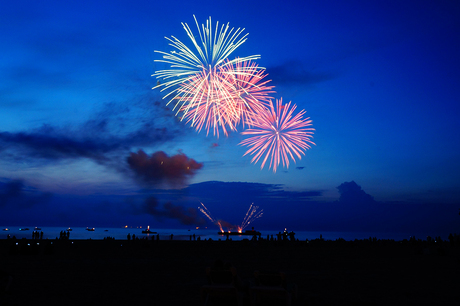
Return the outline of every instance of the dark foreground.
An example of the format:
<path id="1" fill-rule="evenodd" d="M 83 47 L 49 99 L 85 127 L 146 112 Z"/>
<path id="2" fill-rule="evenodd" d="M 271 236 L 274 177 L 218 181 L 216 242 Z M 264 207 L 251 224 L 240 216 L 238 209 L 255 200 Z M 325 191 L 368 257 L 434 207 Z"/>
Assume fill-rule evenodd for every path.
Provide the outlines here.
<path id="1" fill-rule="evenodd" d="M 0 305 L 201 305 L 200 288 L 207 283 L 205 268 L 218 259 L 232 263 L 241 279 L 250 284 L 254 281 L 254 270 L 284 271 L 288 277 L 288 282 L 297 284 L 299 291 L 298 299 L 292 305 L 460 305 L 460 246 L 448 243 L 365 241 L 346 242 L 342 241 L 278 242 L 260 241 L 128 241 L 114 240 L 56 241 L 20 240 L 18 246 L 10 240 L 0 240 L 0 270 L 14 276 L 8 292 L 0 292 Z M 38 241 L 41 245 L 33 246 Z"/>

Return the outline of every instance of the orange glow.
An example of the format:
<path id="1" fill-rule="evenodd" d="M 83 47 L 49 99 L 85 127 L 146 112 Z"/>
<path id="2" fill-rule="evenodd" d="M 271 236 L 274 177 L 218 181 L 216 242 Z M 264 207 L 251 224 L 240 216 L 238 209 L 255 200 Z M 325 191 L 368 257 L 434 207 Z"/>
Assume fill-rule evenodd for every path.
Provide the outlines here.
<path id="1" fill-rule="evenodd" d="M 223 229 L 220 221 L 217 221 L 217 225 L 219 226 L 221 232 L 225 232 L 224 231 Z"/>

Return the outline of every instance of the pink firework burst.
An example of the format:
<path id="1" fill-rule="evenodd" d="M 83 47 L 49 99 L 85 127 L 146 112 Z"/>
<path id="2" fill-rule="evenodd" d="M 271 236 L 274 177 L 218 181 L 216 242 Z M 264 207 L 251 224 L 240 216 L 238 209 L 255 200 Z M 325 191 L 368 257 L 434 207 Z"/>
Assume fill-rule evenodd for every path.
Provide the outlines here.
<path id="1" fill-rule="evenodd" d="M 246 130 L 241 133 L 243 135 L 254 135 L 242 141 L 239 145 L 248 146 L 249 148 L 243 156 L 248 154 L 254 155 L 251 162 L 257 163 L 263 156 L 261 170 L 270 157 L 270 162 L 269 169 L 273 168 L 275 173 L 281 161 L 284 167 L 289 168 L 289 159 L 295 160 L 294 155 L 301 160 L 301 155 L 305 155 L 305 151 L 311 147 L 310 144 L 314 144 L 311 140 L 315 128 L 311 128 L 311 121 L 309 117 L 303 119 L 305 109 L 294 115 L 296 105 L 290 102 L 285 105 L 282 104 L 282 98 L 276 101 L 276 108 L 270 100 L 269 107 L 263 111 L 258 113 L 254 120 L 251 124 L 252 128 Z"/>
<path id="2" fill-rule="evenodd" d="M 264 110 L 273 98 L 269 95 L 275 92 L 273 90 L 274 86 L 267 85 L 271 81 L 265 79 L 267 75 L 264 69 L 260 69 L 254 62 L 248 61 L 240 61 L 232 65 L 227 65 L 223 67 L 223 72 L 232 78 L 233 81 L 230 90 L 234 106 L 230 109 L 234 112 L 232 117 L 235 125 L 240 123 L 250 125 L 257 113 Z"/>
<path id="3" fill-rule="evenodd" d="M 211 127 L 215 135 L 219 136 L 219 127 L 222 128 L 224 135 L 228 135 L 227 128 L 231 130 L 236 130 L 235 122 L 234 118 L 236 110 L 231 94 L 233 81 L 231 77 L 218 71 L 212 70 L 211 72 L 204 70 L 196 74 L 187 81 L 182 84 L 178 90 L 181 105 L 178 111 L 182 112 L 182 118 L 199 132 L 204 126 L 208 135 Z"/>
<path id="4" fill-rule="evenodd" d="M 272 91 L 273 86 L 267 86 L 269 80 L 265 80 L 266 74 L 254 63 L 247 61 L 233 63 L 229 61 L 219 69 L 215 69 L 210 73 L 204 70 L 196 74 L 186 82 L 184 82 L 178 90 L 181 102 L 181 106 L 179 110 L 183 113 L 183 118 L 200 132 L 202 128 L 205 128 L 208 134 L 212 127 L 215 135 L 219 136 L 219 128 L 221 128 L 224 134 L 228 135 L 227 129 L 236 131 L 237 126 L 240 122 L 245 123 L 250 125 L 256 113 L 264 110 L 268 104 L 271 98 L 269 95 Z"/>

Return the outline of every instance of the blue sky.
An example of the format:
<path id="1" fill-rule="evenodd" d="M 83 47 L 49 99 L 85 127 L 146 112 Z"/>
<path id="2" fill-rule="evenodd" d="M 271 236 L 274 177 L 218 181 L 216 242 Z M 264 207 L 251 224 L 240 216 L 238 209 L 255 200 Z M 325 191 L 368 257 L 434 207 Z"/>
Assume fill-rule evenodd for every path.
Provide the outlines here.
<path id="1" fill-rule="evenodd" d="M 404 217 L 414 211 L 420 212 L 408 226 L 419 227 L 419 231 L 459 231 L 460 143 L 459 103 L 460 5 L 454 1 L 250 1 L 175 1 L 43 1 L 18 1 L 0 4 L 0 199 L 0 224 L 45 223 L 62 226 L 77 224 L 88 227 L 97 222 L 115 226 L 130 223 L 134 225 L 182 226 L 176 217 L 166 214 L 156 215 L 144 207 L 154 197 L 160 210 L 168 201 L 184 210 L 183 215 L 203 201 L 219 218 L 238 223 L 253 200 L 266 212 L 258 222 L 261 227 L 293 227 L 298 229 L 347 230 L 369 229 L 370 216 L 381 215 L 374 230 L 403 230 Z M 209 18 L 249 32 L 248 40 L 235 52 L 235 56 L 260 55 L 259 65 L 265 67 L 276 91 L 275 97 L 297 104 L 313 121 L 315 146 L 287 169 L 280 168 L 276 173 L 253 164 L 238 144 L 243 138 L 238 132 L 219 138 L 197 132 L 173 116 L 158 91 L 150 89 L 157 83 L 152 73 L 166 66 L 153 60 L 161 58 L 155 50 L 172 51 L 164 37 L 174 36 L 188 43 L 181 21 L 187 23 L 195 30 L 193 15 L 203 23 Z M 186 164 L 193 159 L 200 165 L 193 172 L 176 177 L 160 174 L 154 179 L 147 179 L 127 161 L 130 156 L 141 151 L 149 155 L 161 151 L 170 156 L 183 153 Z M 337 186 L 352 181 L 357 183 L 348 193 L 356 196 L 355 200 L 343 200 Z M 361 191 L 373 197 L 373 201 L 362 200 Z M 330 210 L 342 210 L 342 217 L 335 216 Z M 348 207 L 351 203 L 361 203 L 359 207 Z"/>

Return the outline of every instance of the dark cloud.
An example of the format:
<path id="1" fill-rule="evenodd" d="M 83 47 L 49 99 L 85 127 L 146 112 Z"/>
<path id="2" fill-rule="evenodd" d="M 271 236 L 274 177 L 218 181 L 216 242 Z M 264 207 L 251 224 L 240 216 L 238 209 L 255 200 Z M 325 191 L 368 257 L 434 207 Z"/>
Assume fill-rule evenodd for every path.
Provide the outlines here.
<path id="1" fill-rule="evenodd" d="M 19 150 L 23 154 L 22 159 L 26 156 L 30 157 L 50 159 L 77 158 L 82 157 L 96 160 L 100 160 L 104 159 L 104 154 L 119 148 L 119 144 L 113 141 L 96 141 L 96 139 L 74 139 L 68 136 L 59 134 L 51 127 L 46 127 L 39 131 L 28 133 L 20 132 L 16 133 L 0 132 L 0 150 L 10 149 L 13 147 Z"/>
<path id="2" fill-rule="evenodd" d="M 374 198 L 370 195 L 364 192 L 359 185 L 358 185 L 353 181 L 349 182 L 345 182 L 338 186 L 337 188 L 340 194 L 339 203 L 375 203 Z"/>
<path id="3" fill-rule="evenodd" d="M 131 152 L 127 160 L 130 167 L 141 181 L 148 184 L 155 185 L 153 184 L 166 183 L 172 185 L 181 185 L 189 178 L 195 175 L 197 171 L 203 167 L 203 163 L 199 163 L 182 153 L 177 154 L 169 157 L 165 152 L 161 151 L 156 152 L 149 156 L 143 150 L 139 150 L 136 154 Z"/>
<path id="4" fill-rule="evenodd" d="M 179 205 L 175 205 L 170 202 L 165 203 L 162 208 L 159 208 L 158 200 L 154 197 L 148 197 L 145 201 L 143 208 L 143 212 L 154 216 L 160 220 L 163 218 L 166 218 L 178 220 L 181 224 L 188 225 L 192 225 L 201 226 L 206 224 L 205 220 L 198 214 L 198 210 L 193 208 L 186 208 Z"/>
<path id="5" fill-rule="evenodd" d="M 118 107 L 112 104 L 107 104 L 102 111 L 80 126 L 75 128 L 67 127 L 57 127 L 49 125 L 44 125 L 39 128 L 25 132 L 0 132 L 0 152 L 4 153 L 2 158 L 9 158 L 20 157 L 21 161 L 25 159 L 46 159 L 50 160 L 86 158 L 105 164 L 117 159 L 113 164 L 120 163 L 132 146 L 139 146 L 157 144 L 172 140 L 182 133 L 179 128 L 167 128 L 168 122 L 172 118 L 162 115 L 166 110 L 159 109 L 143 112 L 139 108 L 134 111 L 126 107 Z M 139 118 L 137 113 L 148 113 L 151 118 Z M 147 108 L 155 104 L 148 99 L 143 107 Z M 160 117 L 162 120 L 151 120 Z M 137 120 L 129 120 L 133 117 Z"/>
<path id="6" fill-rule="evenodd" d="M 331 79 L 334 77 L 330 74 L 326 73 L 314 73 L 306 69 L 301 61 L 297 60 L 292 60 L 278 66 L 267 67 L 268 77 L 272 80 L 274 85 L 308 85 L 312 84 L 326 81 Z"/>

